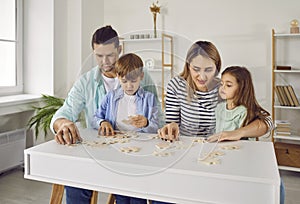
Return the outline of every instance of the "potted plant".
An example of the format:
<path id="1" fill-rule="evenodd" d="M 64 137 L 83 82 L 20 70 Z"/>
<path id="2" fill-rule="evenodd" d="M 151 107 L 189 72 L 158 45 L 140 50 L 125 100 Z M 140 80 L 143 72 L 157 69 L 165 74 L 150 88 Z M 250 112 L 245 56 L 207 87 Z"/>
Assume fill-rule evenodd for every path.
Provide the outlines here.
<path id="1" fill-rule="evenodd" d="M 48 134 L 51 120 L 56 111 L 63 105 L 64 101 L 65 100 L 61 98 L 48 95 L 42 95 L 42 103 L 45 105 L 37 106 L 32 106 L 33 110 L 34 108 L 35 113 L 30 119 L 28 122 L 28 127 L 29 129 L 33 127 L 34 127 L 35 133 L 35 137 L 37 138 L 41 129 L 42 131 L 43 129 L 45 137 Z"/>

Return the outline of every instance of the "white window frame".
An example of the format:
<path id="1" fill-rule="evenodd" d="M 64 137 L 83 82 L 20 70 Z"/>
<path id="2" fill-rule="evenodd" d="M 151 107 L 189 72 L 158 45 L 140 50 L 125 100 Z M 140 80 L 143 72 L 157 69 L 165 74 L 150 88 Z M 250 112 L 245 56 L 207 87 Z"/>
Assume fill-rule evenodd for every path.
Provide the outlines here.
<path id="1" fill-rule="evenodd" d="M 22 0 L 15 0 L 16 4 L 16 40 L 13 42 L 16 42 L 16 48 L 15 46 L 16 54 L 16 86 L 6 87 L 0 87 L 0 96 L 19 94 L 23 93 L 23 5 Z"/>

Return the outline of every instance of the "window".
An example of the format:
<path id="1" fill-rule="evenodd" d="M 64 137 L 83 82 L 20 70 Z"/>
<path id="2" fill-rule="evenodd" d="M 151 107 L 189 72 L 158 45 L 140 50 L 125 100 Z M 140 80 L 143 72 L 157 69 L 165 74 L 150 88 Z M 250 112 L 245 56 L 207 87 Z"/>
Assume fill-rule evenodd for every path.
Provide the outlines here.
<path id="1" fill-rule="evenodd" d="M 0 96 L 7 95 L 17 94 L 23 92 L 22 71 L 22 8 L 22 0 L 1 0 L 0 5 Z"/>

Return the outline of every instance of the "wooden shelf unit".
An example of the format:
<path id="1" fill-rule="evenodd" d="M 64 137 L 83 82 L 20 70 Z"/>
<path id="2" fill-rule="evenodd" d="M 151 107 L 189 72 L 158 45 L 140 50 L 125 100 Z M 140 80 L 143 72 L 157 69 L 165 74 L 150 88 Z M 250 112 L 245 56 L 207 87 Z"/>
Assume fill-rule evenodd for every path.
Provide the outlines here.
<path id="1" fill-rule="evenodd" d="M 286 56 L 279 56 L 283 58 L 286 57 L 288 59 L 282 60 L 277 59 L 278 55 L 279 48 L 277 44 L 277 40 L 282 40 L 281 45 L 285 45 L 285 40 L 287 41 L 291 40 L 295 40 L 300 42 L 300 34 L 291 34 L 275 33 L 275 29 L 272 29 L 272 51 L 271 55 L 272 59 L 272 115 L 275 125 L 275 120 L 287 120 L 291 118 L 288 118 L 293 116 L 289 116 L 286 112 L 290 111 L 291 115 L 296 114 L 296 119 L 300 120 L 300 106 L 286 106 L 280 105 L 276 98 L 276 94 L 275 89 L 276 85 L 279 85 L 279 81 L 283 82 L 282 85 L 288 85 L 293 84 L 294 89 L 295 89 L 294 85 L 298 84 L 296 80 L 292 78 L 296 78 L 300 79 L 300 64 L 298 64 L 293 61 L 291 70 L 276 70 L 277 65 L 289 65 L 291 64 L 279 64 L 284 62 L 288 63 L 290 59 L 288 55 L 293 54 L 294 53 L 286 52 Z M 296 130 L 293 129 L 293 123 L 291 122 L 291 136 L 282 136 L 276 135 L 276 131 L 273 131 L 272 142 L 280 142 L 294 144 L 300 144 L 300 132 L 297 126 Z M 295 171 L 300 172 L 300 168 L 296 167 L 288 166 L 281 166 L 279 163 L 279 169 L 284 170 Z M 299 86 L 297 91 L 295 90 L 296 95 L 299 96 Z M 288 45 L 283 47 L 287 49 Z M 286 119 L 281 117 L 286 116 Z M 296 127 L 295 123 L 294 127 Z"/>

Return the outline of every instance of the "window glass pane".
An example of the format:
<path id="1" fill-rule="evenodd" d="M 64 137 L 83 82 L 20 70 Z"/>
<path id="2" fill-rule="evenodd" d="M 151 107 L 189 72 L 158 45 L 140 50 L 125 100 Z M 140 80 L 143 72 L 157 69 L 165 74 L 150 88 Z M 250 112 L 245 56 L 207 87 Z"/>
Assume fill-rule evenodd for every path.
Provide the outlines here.
<path id="1" fill-rule="evenodd" d="M 0 42 L 0 86 L 16 86 L 16 66 L 15 47 L 15 42 Z"/>
<path id="2" fill-rule="evenodd" d="M 0 39 L 13 40 L 15 40 L 15 29 L 16 25 L 15 23 L 16 21 L 15 0 L 0 0 Z"/>

